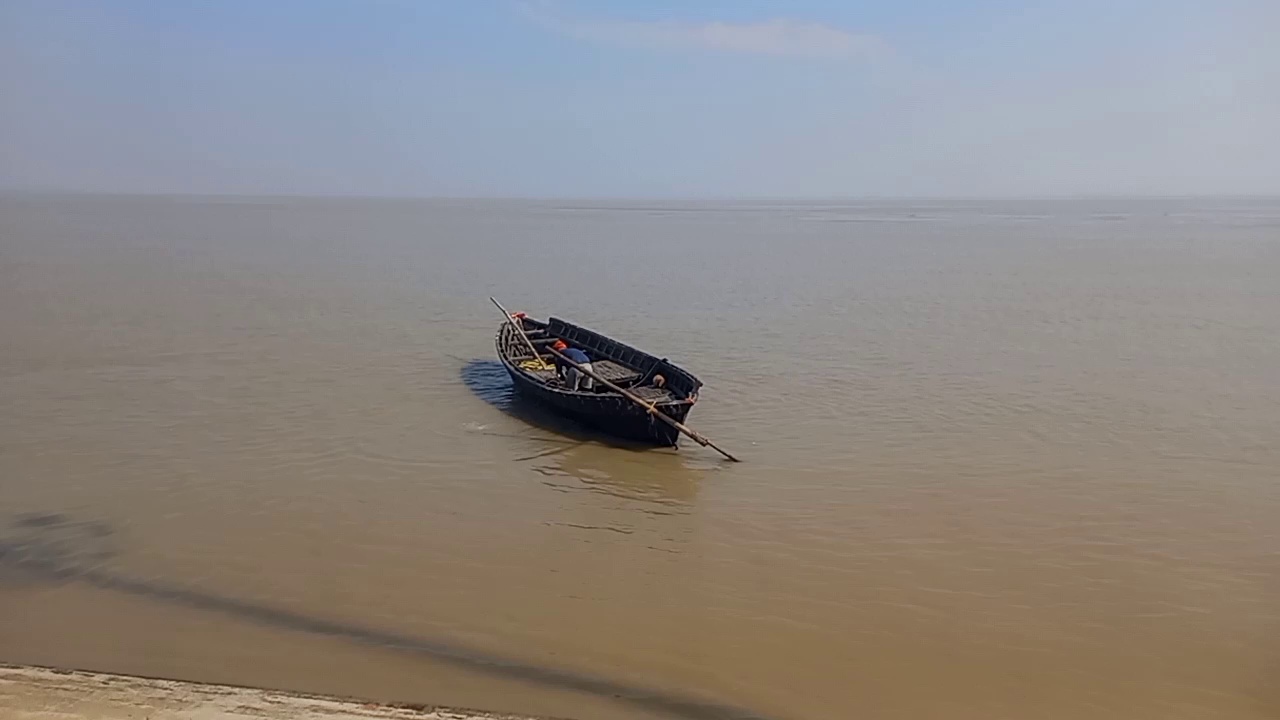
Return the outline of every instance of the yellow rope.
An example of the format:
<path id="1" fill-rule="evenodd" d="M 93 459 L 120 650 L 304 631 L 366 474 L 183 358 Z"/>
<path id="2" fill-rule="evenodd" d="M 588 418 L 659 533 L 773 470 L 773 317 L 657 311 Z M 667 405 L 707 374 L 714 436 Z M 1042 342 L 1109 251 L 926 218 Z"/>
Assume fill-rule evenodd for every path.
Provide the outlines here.
<path id="1" fill-rule="evenodd" d="M 555 365 L 549 364 L 540 358 L 536 359 L 527 359 L 520 362 L 519 367 L 526 370 L 553 370 Z"/>

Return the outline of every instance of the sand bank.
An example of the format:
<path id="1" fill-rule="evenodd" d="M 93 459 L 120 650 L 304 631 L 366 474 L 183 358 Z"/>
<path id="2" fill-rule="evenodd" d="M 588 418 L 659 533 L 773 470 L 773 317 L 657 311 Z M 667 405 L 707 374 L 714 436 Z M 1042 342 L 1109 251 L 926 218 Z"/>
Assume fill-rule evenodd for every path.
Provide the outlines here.
<path id="1" fill-rule="evenodd" d="M 116 675 L 0 665 L 0 720 L 287 720 L 367 720 L 371 718 L 403 720 L 532 720 L 527 718 L 462 710 L 418 706 L 397 707 L 284 692 L 122 676 Z"/>

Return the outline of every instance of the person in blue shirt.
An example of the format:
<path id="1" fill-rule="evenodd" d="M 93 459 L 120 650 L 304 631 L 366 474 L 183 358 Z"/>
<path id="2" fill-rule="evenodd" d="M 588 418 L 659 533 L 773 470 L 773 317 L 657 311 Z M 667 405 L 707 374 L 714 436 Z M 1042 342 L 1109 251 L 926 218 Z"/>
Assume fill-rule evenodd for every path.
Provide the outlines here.
<path id="1" fill-rule="evenodd" d="M 574 391 L 581 390 L 590 391 L 594 390 L 594 379 L 572 366 L 565 365 L 563 369 L 564 380 L 567 388 Z M 588 371 L 593 370 L 589 356 L 580 349 L 568 347 L 563 341 L 558 341 L 552 346 L 566 358 L 581 366 Z"/>

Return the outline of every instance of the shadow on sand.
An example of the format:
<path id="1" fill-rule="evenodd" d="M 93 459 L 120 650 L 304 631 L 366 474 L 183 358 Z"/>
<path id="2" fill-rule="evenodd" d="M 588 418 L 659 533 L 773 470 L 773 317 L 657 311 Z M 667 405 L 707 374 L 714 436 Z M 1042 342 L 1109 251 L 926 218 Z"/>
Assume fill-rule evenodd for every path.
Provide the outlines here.
<path id="1" fill-rule="evenodd" d="M 78 521 L 64 515 L 31 513 L 16 516 L 0 526 L 0 591 L 40 582 L 44 584 L 84 583 L 100 589 L 212 613 L 263 626 L 343 640 L 380 649 L 405 653 L 495 677 L 536 684 L 555 689 L 574 691 L 631 705 L 644 710 L 692 720 L 776 720 L 746 709 L 703 701 L 692 697 L 612 680 L 601 676 L 547 667 L 484 652 L 450 641 L 410 635 L 334 620 L 329 620 L 199 589 L 181 587 L 152 579 L 134 578 L 109 570 L 109 561 L 116 556 L 112 529 L 103 523 Z"/>

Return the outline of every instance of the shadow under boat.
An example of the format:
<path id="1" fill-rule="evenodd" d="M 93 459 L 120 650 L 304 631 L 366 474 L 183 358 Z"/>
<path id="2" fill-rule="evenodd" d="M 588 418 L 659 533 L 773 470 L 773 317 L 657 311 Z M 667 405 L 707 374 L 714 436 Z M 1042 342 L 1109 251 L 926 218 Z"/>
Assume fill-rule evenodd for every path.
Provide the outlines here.
<path id="1" fill-rule="evenodd" d="M 500 362 L 489 360 L 466 361 L 460 372 L 462 381 L 476 396 L 503 413 L 541 431 L 547 435 L 512 435 L 516 439 L 546 442 L 553 446 L 515 458 L 532 463 L 535 471 L 547 477 L 547 484 L 566 490 L 570 489 L 555 483 L 555 477 L 572 478 L 582 484 L 580 489 L 614 494 L 639 500 L 690 502 L 696 498 L 699 480 L 714 467 L 686 457 L 673 449 L 617 438 L 555 413 L 540 404 L 526 400 L 516 391 L 506 370 Z M 608 452 L 604 448 L 632 451 L 621 456 Z"/>

